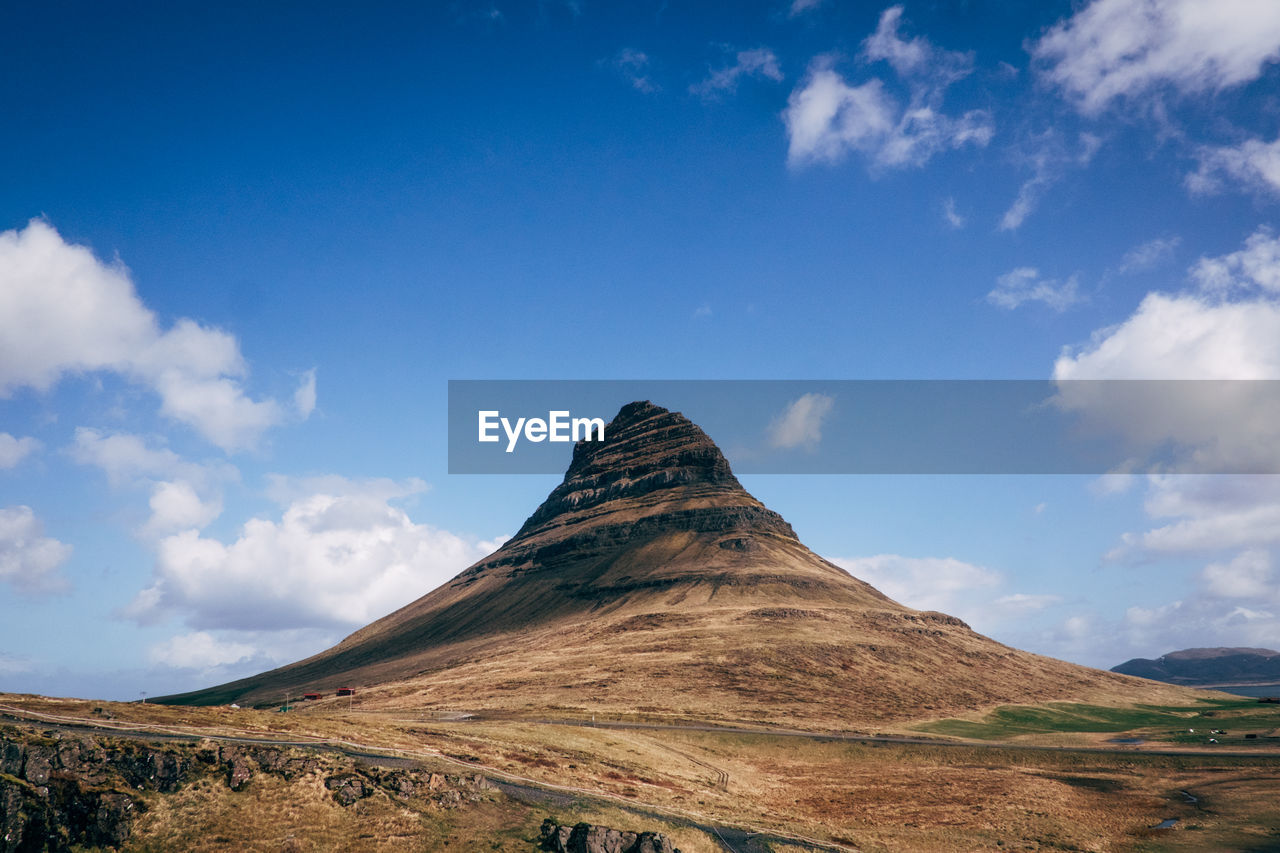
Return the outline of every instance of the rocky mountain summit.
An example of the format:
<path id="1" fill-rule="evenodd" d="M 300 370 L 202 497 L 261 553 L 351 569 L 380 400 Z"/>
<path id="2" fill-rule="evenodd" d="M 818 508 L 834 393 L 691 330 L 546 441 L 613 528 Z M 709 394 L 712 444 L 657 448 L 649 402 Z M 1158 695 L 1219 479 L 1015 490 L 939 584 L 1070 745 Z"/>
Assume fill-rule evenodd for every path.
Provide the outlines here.
<path id="1" fill-rule="evenodd" d="M 789 523 L 744 490 L 712 439 L 682 415 L 645 401 L 625 404 L 606 429 L 606 441 L 576 444 L 566 476 L 511 540 L 437 589 L 309 659 L 239 681 L 159 701 L 192 704 L 279 702 L 287 692 L 329 692 L 342 685 L 362 685 L 355 702 L 367 708 L 458 709 L 529 713 L 653 713 L 673 717 L 847 728 L 851 723 L 936 716 L 1000 703 L 1071 699 L 1098 700 L 1160 689 L 1125 678 L 1018 651 L 981 636 L 955 617 L 906 608 L 803 546 Z"/>

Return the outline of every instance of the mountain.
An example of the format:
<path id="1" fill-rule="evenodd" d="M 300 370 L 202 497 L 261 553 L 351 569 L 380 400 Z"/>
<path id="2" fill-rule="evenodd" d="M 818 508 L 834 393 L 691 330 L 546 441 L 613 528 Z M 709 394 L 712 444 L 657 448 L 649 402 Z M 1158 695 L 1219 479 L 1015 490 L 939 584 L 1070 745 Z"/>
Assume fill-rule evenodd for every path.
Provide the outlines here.
<path id="1" fill-rule="evenodd" d="M 1258 648 L 1194 648 L 1171 652 L 1157 659 L 1134 658 L 1111 669 L 1115 672 L 1175 684 L 1192 686 L 1266 684 L 1280 683 L 1280 652 Z"/>
<path id="2" fill-rule="evenodd" d="M 159 701 L 189 704 L 277 704 L 287 695 L 357 685 L 362 706 L 392 709 L 462 708 L 515 713 L 634 713 L 839 728 L 852 722 L 934 717 L 990 705 L 1063 699 L 1124 701 L 1140 695 L 1149 701 L 1164 688 L 1013 649 L 978 634 L 956 617 L 906 608 L 804 547 L 787 521 L 745 492 L 714 442 L 687 418 L 647 402 L 625 405 L 607 427 L 605 442 L 578 443 L 563 481 L 505 545 L 440 587 L 311 658 L 245 679 Z"/>

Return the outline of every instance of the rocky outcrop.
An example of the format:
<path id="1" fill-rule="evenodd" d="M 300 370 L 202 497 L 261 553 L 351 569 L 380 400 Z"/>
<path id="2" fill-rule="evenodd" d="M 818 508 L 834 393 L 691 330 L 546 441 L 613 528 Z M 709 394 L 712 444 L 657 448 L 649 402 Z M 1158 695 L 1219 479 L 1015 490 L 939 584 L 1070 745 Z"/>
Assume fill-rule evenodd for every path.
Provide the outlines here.
<path id="1" fill-rule="evenodd" d="M 553 853 L 680 853 L 665 836 L 659 833 L 625 831 L 584 823 L 580 823 L 572 827 L 557 824 L 553 819 L 547 819 L 542 823 L 539 849 Z"/>
<path id="2" fill-rule="evenodd" d="M 444 774 L 406 770 L 388 770 L 377 768 L 362 768 L 330 776 L 325 779 L 325 787 L 333 792 L 334 800 L 344 807 L 349 806 L 380 791 L 397 798 L 425 797 L 440 808 L 449 809 L 480 800 L 483 792 L 493 790 L 494 786 L 481 775 Z"/>
<path id="3" fill-rule="evenodd" d="M 411 769 L 352 766 L 352 761 L 281 748 L 207 741 L 196 744 L 154 745 L 131 740 L 48 731 L 40 733 L 17 727 L 0 727 L 0 853 L 36 853 L 66 850 L 76 845 L 94 848 L 118 848 L 130 838 L 136 817 L 146 811 L 146 794 L 171 794 L 201 777 L 221 778 L 232 791 L 244 791 L 260 773 L 291 781 L 328 772 L 323 782 L 339 805 L 347 806 L 379 793 L 401 799 L 417 797 L 446 810 L 479 800 L 493 786 L 481 775 L 443 774 Z"/>

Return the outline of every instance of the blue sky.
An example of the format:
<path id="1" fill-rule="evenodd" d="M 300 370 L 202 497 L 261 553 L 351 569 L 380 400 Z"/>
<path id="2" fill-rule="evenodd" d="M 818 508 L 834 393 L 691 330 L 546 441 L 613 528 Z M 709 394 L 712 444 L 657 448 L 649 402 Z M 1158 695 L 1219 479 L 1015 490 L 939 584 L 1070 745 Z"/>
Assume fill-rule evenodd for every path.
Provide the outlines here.
<path id="1" fill-rule="evenodd" d="M 466 378 L 1280 378 L 1280 10 L 1269 0 L 902 4 L 815 0 L 751 4 L 583 3 L 406 4 L 29 4 L 7 10 L 0 39 L 0 449 L 0 689 L 121 698 L 192 688 L 307 655 L 442 582 L 517 529 L 557 478 L 447 475 L 446 380 Z M 1280 488 L 1271 477 L 752 477 L 744 485 L 790 520 L 809 545 L 909 604 L 952 611 L 1002 641 L 1096 666 L 1196 645 L 1280 645 Z"/>

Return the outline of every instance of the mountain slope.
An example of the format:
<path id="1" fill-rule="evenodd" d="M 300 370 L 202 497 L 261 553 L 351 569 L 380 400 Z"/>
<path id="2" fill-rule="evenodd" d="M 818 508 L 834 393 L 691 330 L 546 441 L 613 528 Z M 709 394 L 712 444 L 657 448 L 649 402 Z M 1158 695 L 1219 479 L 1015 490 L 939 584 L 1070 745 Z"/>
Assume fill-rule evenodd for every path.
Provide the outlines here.
<path id="1" fill-rule="evenodd" d="M 1255 648 L 1196 648 L 1171 652 L 1157 659 L 1132 659 L 1113 668 L 1115 672 L 1181 685 L 1236 685 L 1280 683 L 1280 651 Z"/>
<path id="2" fill-rule="evenodd" d="M 646 402 L 624 406 L 607 428 L 607 442 L 578 444 L 566 477 L 506 545 L 433 592 L 354 633 L 335 647 L 306 660 L 230 684 L 160 700 L 188 704 L 279 702 L 286 693 L 360 685 L 360 702 L 369 707 L 489 709 L 507 711 L 642 712 L 694 717 L 839 727 L 851 720 L 892 720 L 943 715 L 991 704 L 1073 698 L 1100 701 L 1162 690 L 1142 682 L 1011 649 L 974 632 L 953 616 L 907 609 L 804 547 L 787 522 L 743 490 L 714 442 L 683 416 Z"/>

